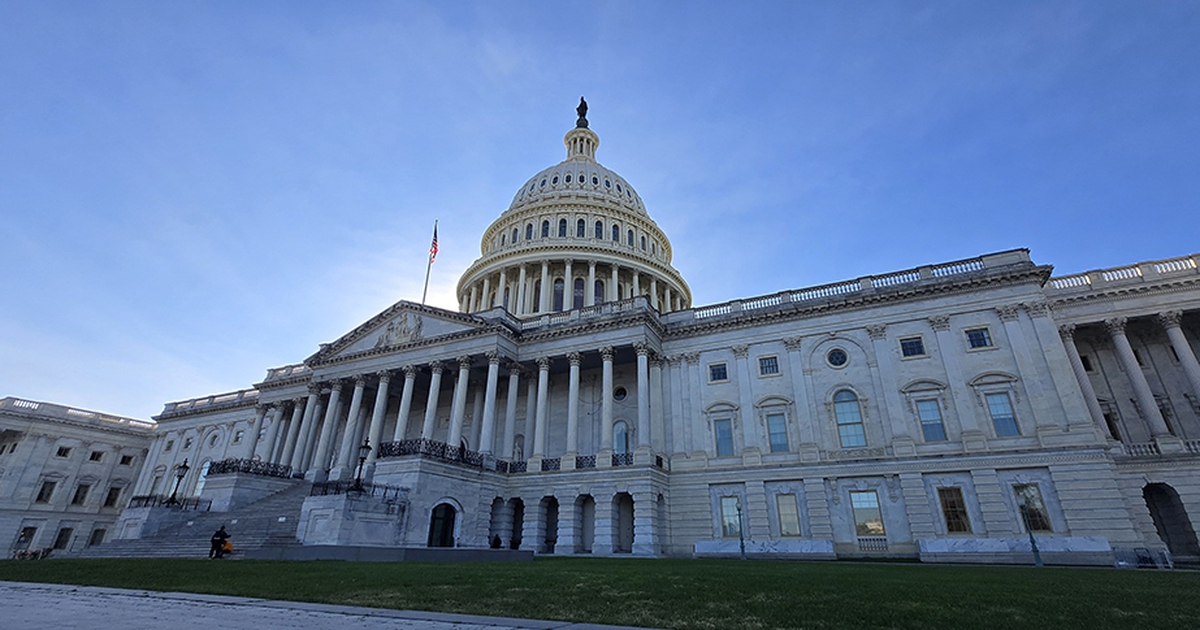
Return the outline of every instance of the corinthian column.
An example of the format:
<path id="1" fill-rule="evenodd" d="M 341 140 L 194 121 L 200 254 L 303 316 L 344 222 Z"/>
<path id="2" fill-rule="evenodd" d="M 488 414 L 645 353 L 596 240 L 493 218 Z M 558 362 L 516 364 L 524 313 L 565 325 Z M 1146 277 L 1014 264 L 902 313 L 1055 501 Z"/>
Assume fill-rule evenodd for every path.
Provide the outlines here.
<path id="1" fill-rule="evenodd" d="M 573 459 L 578 454 L 578 406 L 579 396 L 581 353 L 577 352 L 572 352 L 567 355 L 569 363 L 569 383 L 567 417 L 567 443 L 566 448 L 568 457 Z"/>
<path id="2" fill-rule="evenodd" d="M 371 449 L 367 457 L 364 475 L 368 480 L 372 478 L 381 445 L 383 426 L 388 400 L 388 393 L 391 375 L 388 370 L 378 372 L 378 384 L 367 436 L 367 440 Z"/>
<path id="3" fill-rule="evenodd" d="M 1165 331 L 1184 370 L 1194 395 L 1200 401 L 1200 364 L 1181 327 L 1182 311 L 1176 310 L 1162 313 L 1158 315 L 1158 321 Z"/>
<path id="4" fill-rule="evenodd" d="M 436 417 L 441 378 L 443 370 L 443 364 L 439 361 L 434 361 L 429 364 L 431 371 L 431 379 L 429 391 L 422 429 L 422 439 L 429 440 L 433 438 L 434 432 L 436 425 Z"/>
<path id="5" fill-rule="evenodd" d="M 480 440 L 478 447 L 481 453 L 488 454 L 493 453 L 494 435 L 495 413 L 500 357 L 499 353 L 493 351 L 487 353 L 488 366 Z"/>
<path id="6" fill-rule="evenodd" d="M 650 448 L 650 398 L 648 358 L 650 349 L 647 344 L 640 342 L 635 344 L 637 360 L 637 446 L 639 450 Z"/>
<path id="7" fill-rule="evenodd" d="M 328 479 L 328 472 L 326 468 L 329 464 L 329 457 L 334 434 L 338 423 L 338 404 L 343 384 L 341 380 L 334 380 L 331 384 L 331 392 L 329 400 L 326 406 L 326 410 L 321 432 L 312 466 L 309 472 L 312 481 L 322 482 Z"/>
<path id="8" fill-rule="evenodd" d="M 588 278 L 584 293 L 584 307 L 593 306 L 595 303 L 595 276 L 596 260 L 588 260 Z"/>
<path id="9" fill-rule="evenodd" d="M 524 263 L 519 266 L 519 275 L 516 300 L 516 308 L 512 310 L 519 315 L 525 314 L 528 311 L 526 302 L 527 296 L 526 267 Z"/>
<path id="10" fill-rule="evenodd" d="M 534 432 L 534 446 L 533 457 L 540 459 L 545 456 L 545 450 L 547 427 L 547 415 L 548 393 L 550 359 L 546 357 L 537 358 L 538 369 L 537 402 Z"/>
<path id="11" fill-rule="evenodd" d="M 451 417 L 451 425 L 447 442 L 451 447 L 458 447 L 461 441 L 465 411 L 466 399 L 471 360 L 470 356 L 458 357 L 459 371 L 454 390 Z"/>
<path id="12" fill-rule="evenodd" d="M 1152 434 L 1155 438 L 1171 434 L 1161 414 L 1156 401 L 1128 340 L 1125 331 L 1127 319 L 1122 317 L 1106 320 L 1105 324 L 1111 337 L 1122 365 L 1133 386 L 1138 404 L 1143 416 L 1148 422 Z"/>
<path id="13" fill-rule="evenodd" d="M 281 402 L 274 406 L 271 417 L 270 425 L 267 430 L 265 437 L 264 452 L 260 460 L 267 463 L 274 463 L 274 454 L 276 450 L 279 433 L 283 422 L 283 403 Z M 251 459 L 253 456 L 253 450 L 249 450 Z"/>
<path id="14" fill-rule="evenodd" d="M 1113 438 L 1108 426 L 1103 417 L 1103 411 L 1099 404 L 1094 388 L 1086 371 L 1074 340 L 1075 325 L 1071 324 L 1059 326 L 1058 331 L 1065 349 L 1075 377 L 1079 385 L 1084 398 L 1085 405 L 1093 422 L 1098 425 L 1109 439 Z"/>
<path id="15" fill-rule="evenodd" d="M 613 369 L 614 349 L 609 346 L 600 348 L 602 363 L 601 410 L 601 423 L 600 452 L 597 457 L 597 467 L 611 467 L 611 457 L 613 449 L 613 404 L 612 400 L 613 384 Z"/>
<path id="16" fill-rule="evenodd" d="M 285 439 L 283 449 L 278 460 L 280 464 L 288 465 L 292 463 L 293 455 L 299 435 L 304 416 L 307 409 L 303 398 L 297 397 L 292 400 L 292 416 Z M 293 466 L 293 472 L 297 472 Z"/>
<path id="17" fill-rule="evenodd" d="M 500 452 L 505 457 L 513 457 L 513 451 L 515 435 L 515 423 L 519 390 L 519 383 L 520 369 L 518 364 L 514 363 L 510 366 L 509 378 L 506 399 L 505 422 L 504 428 L 503 441 Z"/>
<path id="18" fill-rule="evenodd" d="M 339 480 L 348 478 L 357 454 L 358 446 L 356 439 L 366 381 L 366 375 L 357 375 L 355 379 L 355 385 L 338 455 L 336 468 L 334 472 L 334 478 Z"/>
<path id="19" fill-rule="evenodd" d="M 393 441 L 400 441 L 406 439 L 408 425 L 414 391 L 415 379 L 418 369 L 415 365 L 405 365 L 402 369 L 405 374 L 405 379 L 402 391 L 401 400 L 393 433 Z"/>
<path id="20" fill-rule="evenodd" d="M 541 289 L 539 293 L 539 312 L 544 315 L 550 311 L 550 301 L 549 297 L 552 289 L 549 285 L 549 260 L 541 260 Z"/>
<path id="21" fill-rule="evenodd" d="M 245 442 L 245 449 L 243 457 L 246 459 L 253 459 L 257 445 L 259 433 L 260 433 L 263 420 L 269 408 L 269 405 L 257 405 L 255 415 L 244 438 Z"/>
<path id="22" fill-rule="evenodd" d="M 289 435 L 289 443 L 285 447 L 285 451 L 292 456 L 288 459 L 294 473 L 302 473 L 306 471 L 304 453 L 308 450 L 308 446 L 315 424 L 314 415 L 320 396 L 320 385 L 313 383 L 308 386 L 309 394 L 305 405 L 303 418 L 296 436 Z"/>

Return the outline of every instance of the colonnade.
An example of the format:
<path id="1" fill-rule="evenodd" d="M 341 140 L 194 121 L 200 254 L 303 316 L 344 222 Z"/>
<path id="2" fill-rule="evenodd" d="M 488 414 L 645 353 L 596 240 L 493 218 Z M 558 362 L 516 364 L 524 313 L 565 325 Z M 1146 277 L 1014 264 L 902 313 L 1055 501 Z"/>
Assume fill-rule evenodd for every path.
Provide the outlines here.
<path id="1" fill-rule="evenodd" d="M 652 306 L 664 313 L 687 308 L 684 295 L 669 280 L 631 266 L 622 266 L 616 262 L 560 260 L 546 260 L 531 264 L 523 263 L 486 274 L 475 280 L 460 298 L 460 311 L 474 313 L 501 305 L 516 315 L 565 311 L 593 306 L 599 303 L 616 301 L 642 295 L 648 296 Z"/>
<path id="2" fill-rule="evenodd" d="M 1152 438 L 1157 442 L 1170 442 L 1174 440 L 1172 431 L 1165 419 L 1137 356 L 1131 345 L 1126 332 L 1128 318 L 1123 316 L 1106 319 L 1103 324 L 1121 367 L 1129 381 L 1134 394 L 1134 400 L 1142 417 L 1146 421 Z M 1182 367 L 1195 400 L 1200 400 L 1200 364 L 1181 327 L 1182 311 L 1174 310 L 1156 314 L 1154 318 L 1165 334 Z M 1095 391 L 1075 342 L 1076 324 L 1067 324 L 1058 327 L 1074 373 L 1080 385 L 1090 416 L 1101 427 L 1109 438 L 1114 438 L 1107 422 Z"/>

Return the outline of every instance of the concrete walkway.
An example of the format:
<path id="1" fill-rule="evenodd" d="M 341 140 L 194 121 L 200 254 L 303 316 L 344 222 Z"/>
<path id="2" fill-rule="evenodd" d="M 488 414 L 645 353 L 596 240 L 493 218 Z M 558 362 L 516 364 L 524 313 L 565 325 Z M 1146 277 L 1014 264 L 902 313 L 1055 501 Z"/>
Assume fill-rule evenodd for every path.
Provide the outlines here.
<path id="1" fill-rule="evenodd" d="M 202 630 L 248 628 L 256 630 L 409 630 L 520 630 L 533 629 L 578 630 L 619 630 L 616 626 L 409 611 L 403 611 L 210 595 L 160 592 L 66 585 L 0 581 L 0 601 L 5 602 L 0 624 L 5 630 Z"/>

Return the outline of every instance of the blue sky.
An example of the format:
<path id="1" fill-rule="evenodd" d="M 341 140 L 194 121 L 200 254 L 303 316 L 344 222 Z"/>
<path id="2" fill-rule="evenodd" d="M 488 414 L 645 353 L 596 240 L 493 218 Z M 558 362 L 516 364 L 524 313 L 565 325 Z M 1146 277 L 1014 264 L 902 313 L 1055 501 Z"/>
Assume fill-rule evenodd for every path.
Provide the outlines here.
<path id="1" fill-rule="evenodd" d="M 630 180 L 675 246 L 675 262 L 701 305 L 1024 246 L 1060 274 L 1200 252 L 1200 2 L 435 2 L 0 2 L 0 266 L 5 270 L 0 313 L 0 393 L 141 417 L 157 414 L 164 402 L 250 386 L 270 367 L 297 362 L 399 299 L 419 300 L 431 223 L 440 219 L 441 253 L 433 270 L 429 302 L 453 309 L 456 277 L 479 253 L 479 237 L 528 177 L 561 159 L 579 95 L 588 97 L 600 161 Z"/>

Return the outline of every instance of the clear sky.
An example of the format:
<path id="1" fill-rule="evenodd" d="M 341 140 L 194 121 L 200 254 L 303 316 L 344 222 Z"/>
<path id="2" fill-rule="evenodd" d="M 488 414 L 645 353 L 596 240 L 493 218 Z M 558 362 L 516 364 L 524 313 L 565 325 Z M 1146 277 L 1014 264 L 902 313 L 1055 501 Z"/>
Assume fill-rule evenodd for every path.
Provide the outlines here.
<path id="1" fill-rule="evenodd" d="M 64 2 L 0 0 L 0 393 L 145 418 L 160 412 L 164 402 L 249 387 L 273 367 L 297 362 L 399 299 L 419 300 L 432 222 L 439 218 L 441 253 L 432 271 L 430 303 L 454 309 L 457 276 L 479 255 L 479 237 L 529 176 L 565 158 L 562 137 L 573 125 L 578 98 L 587 96 L 601 162 L 630 180 L 674 245 L 676 264 L 701 305 L 1024 246 L 1060 274 L 1200 252 L 1200 2 L 643 2 Z"/>

